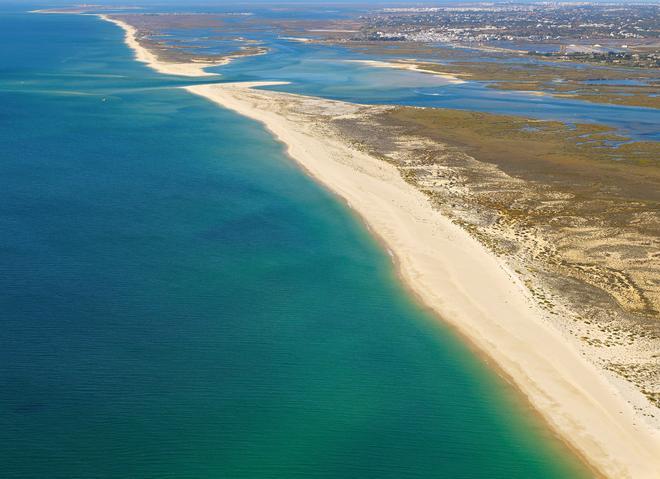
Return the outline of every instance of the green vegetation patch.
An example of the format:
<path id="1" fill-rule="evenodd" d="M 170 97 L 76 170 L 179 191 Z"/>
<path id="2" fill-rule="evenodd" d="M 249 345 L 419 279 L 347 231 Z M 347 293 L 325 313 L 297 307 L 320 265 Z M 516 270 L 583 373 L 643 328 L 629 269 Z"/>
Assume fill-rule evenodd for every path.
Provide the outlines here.
<path id="1" fill-rule="evenodd" d="M 604 125 L 586 124 L 569 125 L 556 121 L 543 121 L 511 116 L 445 109 L 429 108 L 399 107 L 382 113 L 382 120 L 387 124 L 394 125 L 408 133 L 426 137 L 459 148 L 479 160 L 496 164 L 504 171 L 515 176 L 545 183 L 586 187 L 596 184 L 607 184 L 612 193 L 631 199 L 636 198 L 660 202 L 660 142 L 632 141 Z"/>

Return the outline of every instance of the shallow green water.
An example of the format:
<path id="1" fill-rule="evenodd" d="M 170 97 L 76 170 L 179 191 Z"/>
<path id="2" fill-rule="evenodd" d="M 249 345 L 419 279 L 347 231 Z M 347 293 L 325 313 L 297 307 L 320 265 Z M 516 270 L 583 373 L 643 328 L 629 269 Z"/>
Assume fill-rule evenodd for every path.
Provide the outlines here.
<path id="1" fill-rule="evenodd" d="M 0 305 L 3 311 L 0 344 L 0 458 L 3 478 L 418 478 L 582 478 L 586 471 L 537 421 L 511 391 L 445 327 L 414 303 L 397 283 L 389 258 L 343 205 L 311 181 L 284 156 L 282 147 L 256 124 L 170 86 L 177 81 L 159 76 L 132 60 L 117 28 L 90 17 L 5 14 L 0 18 L 1 53 L 0 82 Z"/>

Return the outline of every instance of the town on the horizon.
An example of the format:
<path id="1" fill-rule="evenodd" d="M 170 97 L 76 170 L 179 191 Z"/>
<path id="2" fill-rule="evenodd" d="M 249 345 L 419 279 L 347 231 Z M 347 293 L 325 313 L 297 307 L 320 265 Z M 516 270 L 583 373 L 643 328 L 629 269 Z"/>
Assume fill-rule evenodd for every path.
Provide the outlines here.
<path id="1" fill-rule="evenodd" d="M 563 3 L 551 2 L 521 3 L 517 2 L 466 3 L 429 7 L 386 7 L 360 17 L 364 24 L 354 39 L 376 41 L 408 41 L 438 43 L 481 44 L 526 50 L 532 54 L 584 61 L 608 63 L 650 68 L 660 67 L 660 3 L 628 3 L 572 2 Z"/>

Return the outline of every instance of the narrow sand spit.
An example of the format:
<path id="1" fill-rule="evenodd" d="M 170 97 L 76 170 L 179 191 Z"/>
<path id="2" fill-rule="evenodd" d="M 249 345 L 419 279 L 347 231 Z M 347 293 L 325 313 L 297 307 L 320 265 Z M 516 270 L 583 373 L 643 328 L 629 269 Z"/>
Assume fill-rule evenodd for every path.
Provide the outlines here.
<path id="1" fill-rule="evenodd" d="M 386 68 L 406 70 L 429 74 L 443 78 L 449 83 L 456 84 L 460 84 L 465 83 L 465 81 L 451 74 L 421 68 L 420 65 L 411 61 L 405 61 L 391 62 L 372 60 L 346 60 L 350 62 L 363 64 L 378 68 Z"/>
<path id="2" fill-rule="evenodd" d="M 341 114 L 344 103 L 250 88 L 274 83 L 231 83 L 189 86 L 187 90 L 262 123 L 287 147 L 288 154 L 318 181 L 343 198 L 382 239 L 397 258 L 403 279 L 416 294 L 444 320 L 455 326 L 491 358 L 516 384 L 554 429 L 598 470 L 612 478 L 657 478 L 660 470 L 660 438 L 657 431 L 648 426 L 600 371 L 583 358 L 571 344 L 544 320 L 544 312 L 538 308 L 515 274 L 467 233 L 434 210 L 425 196 L 403 180 L 394 166 L 356 150 L 313 120 L 313 114 L 305 115 L 289 106 L 305 104 L 310 112 L 323 108 L 334 108 Z"/>
<path id="3" fill-rule="evenodd" d="M 154 70 L 164 74 L 195 77 L 210 76 L 217 76 L 218 74 L 207 72 L 204 69 L 209 67 L 223 65 L 229 63 L 229 57 L 218 63 L 204 63 L 200 62 L 180 63 L 168 62 L 159 60 L 156 55 L 147 49 L 141 46 L 137 39 L 137 30 L 132 26 L 127 23 L 104 14 L 98 14 L 97 16 L 104 20 L 115 24 L 123 29 L 125 33 L 125 43 L 135 52 L 136 60 L 145 63 Z"/>

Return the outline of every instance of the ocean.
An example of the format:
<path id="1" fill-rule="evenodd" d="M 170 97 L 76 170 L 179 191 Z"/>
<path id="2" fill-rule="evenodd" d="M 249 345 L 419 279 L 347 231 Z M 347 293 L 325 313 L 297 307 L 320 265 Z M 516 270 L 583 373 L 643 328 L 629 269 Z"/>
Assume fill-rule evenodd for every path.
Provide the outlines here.
<path id="1" fill-rule="evenodd" d="M 92 17 L 3 11 L 0 17 L 0 192 L 0 302 L 2 314 L 0 341 L 0 475 L 4 478 L 476 478 L 588 478 L 588 471 L 534 414 L 513 388 L 459 337 L 414 300 L 399 282 L 390 257 L 346 206 L 304 174 L 261 126 L 175 87 L 198 80 L 165 77 L 134 61 L 118 27 Z"/>

